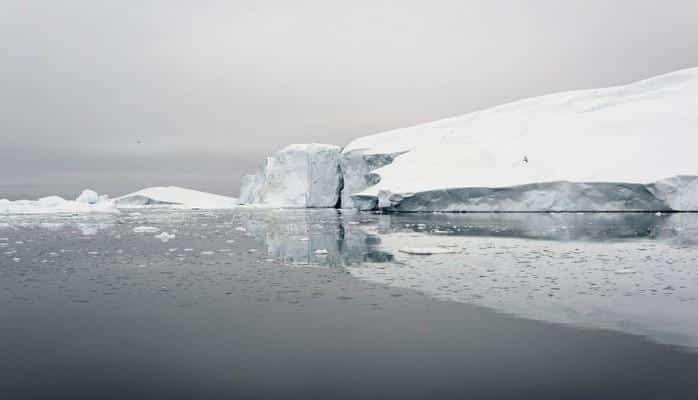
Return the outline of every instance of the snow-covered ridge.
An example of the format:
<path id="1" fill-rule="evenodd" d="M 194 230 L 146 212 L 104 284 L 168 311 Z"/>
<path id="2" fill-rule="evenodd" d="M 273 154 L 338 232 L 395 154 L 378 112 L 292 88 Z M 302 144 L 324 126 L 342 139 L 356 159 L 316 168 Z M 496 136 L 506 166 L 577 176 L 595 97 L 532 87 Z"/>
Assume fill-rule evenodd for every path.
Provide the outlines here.
<path id="1" fill-rule="evenodd" d="M 174 186 L 166 187 L 152 187 L 144 189 L 122 196 L 115 198 L 117 208 L 134 208 L 154 206 L 195 209 L 224 209 L 233 208 L 238 205 L 238 200 L 235 198 L 208 193 Z"/>
<path id="2" fill-rule="evenodd" d="M 340 177 L 328 176 L 330 182 L 342 181 L 341 206 L 368 210 L 378 208 L 393 211 L 660 211 L 668 210 L 698 211 L 698 158 L 694 155 L 698 140 L 698 67 L 675 72 L 623 86 L 558 93 L 518 101 L 460 116 L 358 138 L 343 148 L 339 160 Z M 293 187 L 292 173 L 278 171 L 274 172 L 273 187 Z M 282 194 L 275 201 L 275 205 L 301 204 Z M 270 182 L 257 174 L 257 182 Z M 335 187 L 324 182 L 315 187 Z"/>

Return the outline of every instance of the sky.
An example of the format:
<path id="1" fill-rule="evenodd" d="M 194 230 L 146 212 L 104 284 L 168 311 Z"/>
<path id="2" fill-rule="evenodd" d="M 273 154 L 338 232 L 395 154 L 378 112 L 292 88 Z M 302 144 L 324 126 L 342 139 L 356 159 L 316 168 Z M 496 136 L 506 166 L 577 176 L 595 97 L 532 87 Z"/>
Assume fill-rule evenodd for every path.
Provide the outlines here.
<path id="1" fill-rule="evenodd" d="M 36 197 L 53 193 L 71 197 L 86 186 L 115 196 L 147 186 L 175 184 L 230 195 L 237 194 L 241 176 L 254 170 L 265 156 L 291 143 L 321 142 L 342 145 L 357 137 L 461 114 L 518 99 L 560 91 L 616 85 L 698 65 L 698 1 L 694 0 L 493 0 L 367 1 L 297 0 L 293 1 L 71 0 L 0 0 L 0 198 Z"/>

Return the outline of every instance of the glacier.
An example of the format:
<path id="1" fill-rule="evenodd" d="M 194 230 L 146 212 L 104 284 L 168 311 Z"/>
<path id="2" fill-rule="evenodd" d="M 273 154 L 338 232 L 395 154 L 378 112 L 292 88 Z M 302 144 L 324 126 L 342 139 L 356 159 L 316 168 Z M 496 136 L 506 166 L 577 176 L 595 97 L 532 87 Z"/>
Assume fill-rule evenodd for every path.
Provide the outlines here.
<path id="1" fill-rule="evenodd" d="M 337 206 L 340 200 L 340 194 L 343 186 L 342 175 L 340 171 L 340 158 L 341 148 L 336 145 L 315 144 L 292 145 L 288 146 L 267 159 L 256 174 L 244 176 L 240 191 L 240 202 L 245 204 L 271 207 L 294 208 L 328 208 Z"/>
<path id="2" fill-rule="evenodd" d="M 314 203 L 312 207 L 334 207 L 401 212 L 469 212 L 698 211 L 698 159 L 693 146 L 698 128 L 698 68 L 691 68 L 625 85 L 599 89 L 569 91 L 522 100 L 452 118 L 362 137 L 351 142 L 342 149 L 338 161 L 340 178 L 330 178 L 331 184 L 313 185 L 314 193 L 308 191 L 306 166 L 292 172 L 292 162 L 283 163 L 284 151 L 270 158 L 261 172 L 246 179 L 241 202 L 297 207 L 312 206 L 304 199 L 316 197 L 321 189 L 333 199 L 338 190 L 334 182 L 340 181 L 340 202 Z"/>

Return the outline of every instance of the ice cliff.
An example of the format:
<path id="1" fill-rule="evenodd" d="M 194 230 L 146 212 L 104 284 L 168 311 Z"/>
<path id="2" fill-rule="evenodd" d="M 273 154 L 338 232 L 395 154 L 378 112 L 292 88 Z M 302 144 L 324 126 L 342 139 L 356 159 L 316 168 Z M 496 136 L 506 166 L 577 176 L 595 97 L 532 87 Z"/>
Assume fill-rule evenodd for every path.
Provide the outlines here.
<path id="1" fill-rule="evenodd" d="M 623 86 L 558 93 L 519 101 L 464 115 L 413 127 L 385 132 L 356 139 L 343 148 L 339 157 L 326 158 L 328 171 L 336 171 L 335 162 L 341 173 L 325 175 L 323 182 L 308 185 L 307 162 L 291 163 L 285 150 L 269 159 L 261 172 L 249 178 L 242 197 L 242 202 L 274 204 L 281 206 L 310 206 L 307 198 L 318 197 L 323 189 L 325 196 L 334 196 L 341 186 L 341 205 L 365 210 L 378 209 L 393 211 L 629 211 L 698 210 L 698 159 L 695 155 L 695 146 L 698 142 L 698 67 L 675 72 Z M 312 205 L 316 207 L 330 207 L 336 204 L 330 201 Z"/>
<path id="2" fill-rule="evenodd" d="M 339 169 L 339 163 L 341 148 L 333 145 L 315 144 L 297 145 L 288 146 L 267 159 L 256 174 L 244 176 L 240 192 L 240 199 L 241 203 L 277 207 L 304 208 L 323 208 L 334 207 L 338 205 L 342 186 L 342 175 Z"/>

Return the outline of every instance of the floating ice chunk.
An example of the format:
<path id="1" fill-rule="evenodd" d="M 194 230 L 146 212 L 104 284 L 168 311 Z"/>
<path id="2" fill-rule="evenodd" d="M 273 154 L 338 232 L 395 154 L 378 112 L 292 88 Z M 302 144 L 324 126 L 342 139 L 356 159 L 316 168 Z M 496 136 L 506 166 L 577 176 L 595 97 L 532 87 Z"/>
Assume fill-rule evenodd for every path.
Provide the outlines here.
<path id="1" fill-rule="evenodd" d="M 317 255 L 325 255 L 329 254 L 328 250 L 324 249 L 318 249 L 313 252 Z"/>
<path id="2" fill-rule="evenodd" d="M 453 254 L 460 253 L 461 251 L 452 247 L 424 247 L 422 248 L 405 248 L 399 249 L 400 252 L 412 255 L 425 255 L 448 254 Z"/>
<path id="3" fill-rule="evenodd" d="M 155 233 L 160 231 L 160 228 L 149 226 L 137 226 L 131 230 L 135 233 Z"/>
<path id="4" fill-rule="evenodd" d="M 88 189 L 86 189 L 82 191 L 82 192 L 76 199 L 75 201 L 79 203 L 89 204 L 93 205 L 98 203 L 100 200 L 100 196 L 95 191 Z"/>
<path id="5" fill-rule="evenodd" d="M 175 234 L 170 234 L 166 232 L 162 232 L 159 234 L 154 236 L 155 238 L 160 240 L 164 243 L 169 241 L 170 240 L 175 238 Z"/>
<path id="6" fill-rule="evenodd" d="M 615 274 L 622 275 L 629 275 L 636 274 L 637 272 L 637 271 L 631 268 L 622 268 L 614 271 Z"/>

